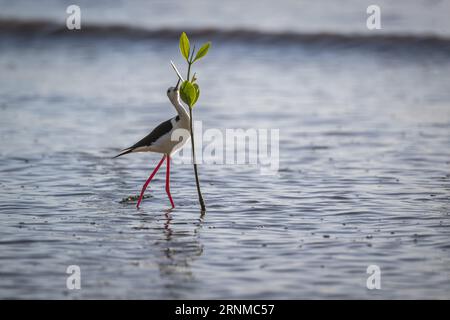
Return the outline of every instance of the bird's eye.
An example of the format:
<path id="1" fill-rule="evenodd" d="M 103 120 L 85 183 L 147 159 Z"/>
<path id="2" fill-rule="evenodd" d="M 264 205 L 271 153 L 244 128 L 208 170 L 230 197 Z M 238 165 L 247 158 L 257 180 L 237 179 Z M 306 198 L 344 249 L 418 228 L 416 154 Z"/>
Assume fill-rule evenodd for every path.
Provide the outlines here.
<path id="1" fill-rule="evenodd" d="M 167 92 L 168 94 L 170 91 L 170 89 L 168 89 Z"/>

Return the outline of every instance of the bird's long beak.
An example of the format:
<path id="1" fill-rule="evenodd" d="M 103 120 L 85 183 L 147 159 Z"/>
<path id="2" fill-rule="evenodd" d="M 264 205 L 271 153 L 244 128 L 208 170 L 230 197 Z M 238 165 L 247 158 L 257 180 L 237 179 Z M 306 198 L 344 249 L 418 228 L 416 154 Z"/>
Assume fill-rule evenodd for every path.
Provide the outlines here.
<path id="1" fill-rule="evenodd" d="M 179 90 L 178 89 L 180 83 L 180 80 L 179 78 L 175 87 L 175 90 Z"/>
<path id="2" fill-rule="evenodd" d="M 172 68 L 173 68 L 177 75 L 179 79 L 177 84 L 176 88 L 178 88 L 178 86 L 180 82 L 180 81 L 184 82 L 184 80 L 180 73 L 173 62 L 172 60 L 171 62 Z"/>

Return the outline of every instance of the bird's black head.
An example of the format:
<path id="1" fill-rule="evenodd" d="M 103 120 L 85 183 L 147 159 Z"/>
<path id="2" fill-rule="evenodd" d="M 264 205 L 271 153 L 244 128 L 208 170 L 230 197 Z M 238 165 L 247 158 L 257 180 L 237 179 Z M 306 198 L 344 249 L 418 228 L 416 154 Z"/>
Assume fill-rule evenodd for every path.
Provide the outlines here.
<path id="1" fill-rule="evenodd" d="M 176 98 L 179 93 L 179 90 L 180 80 L 179 78 L 175 87 L 169 87 L 167 91 L 167 94 L 170 100 L 173 100 L 171 99 Z"/>
<path id="2" fill-rule="evenodd" d="M 171 100 L 175 98 L 176 98 L 179 93 L 179 91 L 177 87 L 169 87 L 167 90 L 167 95 Z"/>

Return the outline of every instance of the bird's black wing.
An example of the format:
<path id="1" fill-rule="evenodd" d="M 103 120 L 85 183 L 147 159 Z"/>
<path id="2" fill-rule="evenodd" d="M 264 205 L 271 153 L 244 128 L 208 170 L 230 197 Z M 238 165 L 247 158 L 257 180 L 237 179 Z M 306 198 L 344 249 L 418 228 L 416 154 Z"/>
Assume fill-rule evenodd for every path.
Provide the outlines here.
<path id="1" fill-rule="evenodd" d="M 169 132 L 172 128 L 172 126 L 171 119 L 168 120 L 163 122 L 156 127 L 152 132 L 132 146 L 133 149 L 140 147 L 149 146 L 151 145 L 157 140 L 161 137 Z"/>
<path id="2" fill-rule="evenodd" d="M 129 148 L 124 149 L 116 156 L 114 158 L 133 152 L 133 150 L 140 147 L 144 147 L 149 146 L 151 145 L 161 137 L 171 131 L 173 127 L 171 122 L 172 118 L 168 120 L 163 122 L 156 127 L 152 132 Z M 176 116 L 174 120 L 179 121 L 179 116 Z"/>

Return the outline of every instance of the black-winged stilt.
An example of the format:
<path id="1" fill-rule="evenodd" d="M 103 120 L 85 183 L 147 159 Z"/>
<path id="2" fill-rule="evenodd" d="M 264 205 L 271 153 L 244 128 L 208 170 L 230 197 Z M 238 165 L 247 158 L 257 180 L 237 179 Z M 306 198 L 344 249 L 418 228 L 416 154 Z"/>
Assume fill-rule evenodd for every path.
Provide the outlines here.
<path id="1" fill-rule="evenodd" d="M 116 156 L 114 158 L 130 153 L 137 152 L 149 152 L 162 153 L 163 157 L 153 171 L 143 186 L 136 206 L 138 209 L 146 189 L 150 182 L 161 166 L 165 159 L 167 160 L 166 183 L 166 187 L 165 188 L 173 209 L 175 206 L 170 193 L 170 160 L 171 154 L 183 146 L 188 141 L 190 136 L 189 126 L 190 116 L 181 103 L 179 89 L 180 80 L 183 80 L 177 71 L 179 79 L 175 87 L 170 87 L 167 91 L 168 98 L 177 111 L 178 115 L 158 125 L 152 132 L 129 148 L 124 149 Z M 185 134 L 182 135 L 182 141 L 172 140 L 172 133 L 178 129 L 185 129 Z"/>

